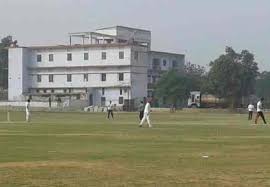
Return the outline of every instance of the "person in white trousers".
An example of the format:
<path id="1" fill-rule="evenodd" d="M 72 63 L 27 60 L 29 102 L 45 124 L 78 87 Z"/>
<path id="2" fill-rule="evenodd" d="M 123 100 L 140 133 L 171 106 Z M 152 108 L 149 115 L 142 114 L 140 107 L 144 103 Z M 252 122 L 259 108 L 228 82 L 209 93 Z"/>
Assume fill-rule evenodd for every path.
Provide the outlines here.
<path id="1" fill-rule="evenodd" d="M 26 107 L 25 105 L 26 109 L 25 107 L 26 115 L 26 121 L 29 122 L 30 122 L 30 99 L 28 99 L 26 103 Z"/>
<path id="2" fill-rule="evenodd" d="M 152 127 L 150 119 L 150 115 L 151 109 L 150 101 L 148 100 L 145 106 L 144 111 L 144 115 L 139 125 L 139 127 L 143 127 L 142 126 L 147 119 L 147 122 L 150 129 Z"/>

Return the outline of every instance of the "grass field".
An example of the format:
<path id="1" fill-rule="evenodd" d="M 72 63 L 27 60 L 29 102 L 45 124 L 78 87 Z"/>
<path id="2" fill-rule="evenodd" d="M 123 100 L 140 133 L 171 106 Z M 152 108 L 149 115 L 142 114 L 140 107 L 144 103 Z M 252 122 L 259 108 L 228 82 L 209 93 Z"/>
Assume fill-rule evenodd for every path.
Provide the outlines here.
<path id="1" fill-rule="evenodd" d="M 49 187 L 106 186 L 217 186 L 232 186 L 236 187 L 247 186 L 270 186 L 270 127 L 265 125 L 253 126 L 246 120 L 247 116 L 238 114 L 187 112 L 179 112 L 175 114 L 163 113 L 155 113 L 151 116 L 154 128 L 138 128 L 137 113 L 116 114 L 115 120 L 110 121 L 105 118 L 105 114 L 67 113 L 44 113 L 34 112 L 32 123 L 12 123 L 8 124 L 0 123 L 0 187 L 15 187 L 19 186 L 32 187 Z M 14 120 L 23 120 L 24 114 L 13 112 L 10 117 Z M 0 115 L 0 121 L 6 119 L 3 111 Z"/>

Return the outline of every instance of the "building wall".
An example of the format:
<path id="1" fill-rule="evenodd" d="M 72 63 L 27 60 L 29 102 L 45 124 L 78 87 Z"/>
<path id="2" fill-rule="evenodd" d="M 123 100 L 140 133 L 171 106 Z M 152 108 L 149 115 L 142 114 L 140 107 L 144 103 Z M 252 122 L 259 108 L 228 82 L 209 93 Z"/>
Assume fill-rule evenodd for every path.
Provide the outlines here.
<path id="1" fill-rule="evenodd" d="M 174 69 L 180 71 L 184 69 L 185 59 L 185 55 L 179 54 L 168 53 L 162 52 L 157 52 L 151 51 L 149 54 L 148 79 L 148 83 L 156 83 L 164 72 Z M 153 62 L 159 62 L 159 65 L 157 65 Z"/>
<path id="2" fill-rule="evenodd" d="M 9 51 L 9 67 L 8 78 L 9 76 L 8 85 L 9 85 L 8 98 L 10 100 L 19 100 L 23 99 L 23 93 L 26 93 L 28 89 L 28 78 L 27 73 L 28 73 L 26 64 L 28 60 L 29 54 L 28 50 L 24 48 L 10 48 Z"/>
<path id="3" fill-rule="evenodd" d="M 47 72 L 41 71 L 32 71 L 30 77 L 31 88 L 71 88 L 73 87 L 78 88 L 83 87 L 81 88 L 96 87 L 105 87 L 126 86 L 130 86 L 131 83 L 130 78 L 130 70 L 127 68 L 119 68 L 115 67 L 110 70 L 103 70 L 99 68 L 87 68 L 81 69 L 73 68 L 69 70 L 61 69 L 57 70 L 45 71 Z M 124 81 L 119 81 L 119 73 L 124 73 Z M 106 74 L 106 81 L 101 81 L 101 76 L 102 72 Z M 68 73 L 72 75 L 72 82 L 67 82 L 67 77 Z M 49 82 L 49 75 L 53 75 L 54 82 Z M 37 75 L 41 75 L 42 80 L 39 83 L 37 80 Z M 88 74 L 88 81 L 84 79 L 84 74 Z"/>
<path id="4" fill-rule="evenodd" d="M 105 97 L 106 101 L 105 106 L 108 106 L 110 101 L 112 101 L 112 103 L 118 106 L 122 106 L 123 104 L 124 103 L 119 103 L 119 97 L 123 97 L 123 100 L 128 99 L 130 99 L 130 90 L 127 88 L 104 88 L 104 95 L 102 92 L 102 88 L 96 88 L 93 93 L 93 99 L 94 105 L 101 106 L 102 106 L 101 99 L 103 97 Z M 120 93 L 120 89 L 122 89 L 122 96 Z"/>
<path id="5" fill-rule="evenodd" d="M 133 53 L 132 62 L 132 66 L 133 64 L 131 71 L 132 71 L 131 76 L 131 94 L 132 98 L 137 98 L 141 100 L 145 97 L 147 97 L 147 80 L 148 60 L 149 56 L 148 58 L 149 52 L 144 49 L 146 48 L 138 47 L 133 47 L 132 51 Z M 135 52 L 138 52 L 138 59 L 136 59 L 134 58 Z"/>
<path id="6" fill-rule="evenodd" d="M 96 48 L 61 49 L 35 48 L 10 48 L 10 62 L 14 61 L 14 66 L 10 66 L 10 77 L 14 77 L 10 83 L 10 100 L 22 100 L 18 96 L 23 94 L 28 95 L 27 92 L 30 91 L 29 95 L 34 94 L 46 95 L 64 93 L 81 93 L 85 95 L 85 99 L 88 100 L 91 93 L 93 97 L 93 101 L 95 105 L 101 105 L 101 97 L 106 97 L 106 106 L 111 99 L 115 104 L 119 105 L 119 97 L 123 97 L 123 100 L 129 99 L 133 99 L 137 97 L 146 97 L 146 92 L 147 82 L 145 78 L 147 73 L 148 54 L 146 47 L 138 47 L 131 46 L 125 47 L 104 48 L 100 49 Z M 24 78 L 16 84 L 12 84 L 18 76 Z M 67 53 L 72 53 L 72 61 L 67 61 Z M 124 52 L 124 59 L 119 59 L 119 51 Z M 101 81 L 101 74 L 106 73 L 106 81 Z M 72 75 L 72 81 L 68 83 L 67 78 L 68 73 Z M 106 52 L 106 60 L 101 60 L 102 52 Z M 124 77 L 123 81 L 119 80 L 119 73 L 123 73 Z M 84 60 L 84 53 L 88 53 L 89 57 L 89 60 Z M 49 61 L 49 54 L 53 54 L 53 61 Z M 41 55 L 41 62 L 37 62 L 37 55 Z M 53 82 L 49 82 L 49 75 L 53 75 Z M 41 82 L 38 83 L 37 76 L 41 76 Z M 86 73 L 88 76 L 88 81 L 83 78 Z M 135 60 L 135 53 L 138 53 L 138 58 Z M 103 96 L 102 94 L 102 89 L 106 90 Z M 122 95 L 120 95 L 120 89 L 122 89 Z M 17 88 L 19 83 L 20 89 Z"/>
<path id="7" fill-rule="evenodd" d="M 34 68 L 49 67 L 74 67 L 97 66 L 107 66 L 112 65 L 110 66 L 130 65 L 130 54 L 131 52 L 130 47 L 120 47 L 118 48 L 90 48 L 82 49 L 84 48 L 66 49 L 32 49 L 30 58 L 29 65 Z M 72 52 L 72 61 L 67 61 L 67 54 Z M 49 54 L 54 54 L 54 62 L 49 62 Z M 42 55 L 42 61 L 37 63 L 37 57 L 38 53 Z M 124 59 L 119 59 L 119 53 L 120 51 L 124 52 Z M 89 60 L 84 60 L 84 53 L 89 53 Z M 106 52 L 106 58 L 104 61 L 102 58 L 102 52 Z"/>

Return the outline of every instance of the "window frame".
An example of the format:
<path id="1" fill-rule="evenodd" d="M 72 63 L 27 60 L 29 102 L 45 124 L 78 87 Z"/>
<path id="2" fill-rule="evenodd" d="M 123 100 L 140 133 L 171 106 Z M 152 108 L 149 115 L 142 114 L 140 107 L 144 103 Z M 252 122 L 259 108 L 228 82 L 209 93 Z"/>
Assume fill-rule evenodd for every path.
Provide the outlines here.
<path id="1" fill-rule="evenodd" d="M 84 52 L 84 61 L 88 61 L 89 59 L 89 53 L 88 52 Z"/>
<path id="2" fill-rule="evenodd" d="M 118 73 L 118 81 L 124 81 L 124 73 Z M 120 80 L 120 77 L 122 77 L 122 80 Z M 122 75 L 120 76 L 120 75 Z"/>
<path id="3" fill-rule="evenodd" d="M 67 82 L 72 82 L 72 74 L 67 74 Z"/>
<path id="4" fill-rule="evenodd" d="M 103 51 L 102 53 L 101 51 L 101 58 L 102 60 L 106 60 L 107 58 L 107 52 Z"/>
<path id="5" fill-rule="evenodd" d="M 49 54 L 49 62 L 53 62 L 54 60 L 54 54 Z"/>
<path id="6" fill-rule="evenodd" d="M 52 83 L 54 82 L 54 75 L 53 74 L 49 74 L 49 82 Z"/>
<path id="7" fill-rule="evenodd" d="M 124 105 L 124 97 L 122 96 L 121 95 L 118 99 L 118 103 L 122 105 L 123 103 Z M 120 101 L 121 101 L 121 102 L 120 103 Z"/>
<path id="8" fill-rule="evenodd" d="M 124 51 L 119 51 L 119 59 L 122 60 L 125 58 L 125 54 Z"/>
<path id="9" fill-rule="evenodd" d="M 72 61 L 72 53 L 67 53 L 67 61 Z"/>
<path id="10" fill-rule="evenodd" d="M 106 76 L 107 78 L 106 73 L 101 73 L 101 80 L 102 82 L 106 82 Z M 104 79 L 103 80 L 103 78 L 104 78 Z"/>
<path id="11" fill-rule="evenodd" d="M 37 81 L 38 83 L 42 82 L 42 77 L 39 73 L 37 76 Z"/>
<path id="12" fill-rule="evenodd" d="M 138 61 L 139 59 L 139 52 L 138 51 L 134 51 L 134 60 Z"/>
<path id="13" fill-rule="evenodd" d="M 42 55 L 41 54 L 37 54 L 36 57 L 36 61 L 38 62 L 42 62 Z"/>
<path id="14" fill-rule="evenodd" d="M 89 74 L 85 73 L 84 75 L 83 73 L 83 78 L 84 82 L 88 82 L 89 80 Z"/>

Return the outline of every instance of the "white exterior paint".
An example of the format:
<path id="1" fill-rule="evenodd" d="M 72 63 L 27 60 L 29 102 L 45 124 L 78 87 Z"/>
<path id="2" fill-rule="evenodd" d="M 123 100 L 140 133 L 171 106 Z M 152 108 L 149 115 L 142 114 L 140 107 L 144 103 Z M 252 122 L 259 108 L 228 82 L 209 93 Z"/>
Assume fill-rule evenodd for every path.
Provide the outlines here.
<path id="1" fill-rule="evenodd" d="M 26 63 L 28 60 L 28 50 L 25 48 L 10 48 L 9 51 L 9 94 L 8 96 L 9 100 L 20 100 L 22 95 L 27 92 L 28 86 L 28 76 L 25 76 L 28 72 L 27 68 Z"/>
<path id="2" fill-rule="evenodd" d="M 155 57 L 161 59 L 160 70 L 166 71 L 172 68 L 172 62 L 176 61 L 178 65 L 176 68 L 181 69 L 184 65 L 184 55 L 156 52 L 152 52 L 149 47 L 151 43 L 151 32 L 143 30 L 117 26 L 118 27 L 106 28 L 97 30 L 100 34 L 116 36 L 117 40 L 113 39 L 115 43 L 75 45 L 67 46 L 46 46 L 22 48 L 18 47 L 9 49 L 9 101 L 20 101 L 25 100 L 28 95 L 48 97 L 53 94 L 56 97 L 76 97 L 90 104 L 97 105 L 108 105 L 110 100 L 115 104 L 121 106 L 119 102 L 119 98 L 123 97 L 123 100 L 131 100 L 142 99 L 147 96 L 147 91 L 149 90 L 148 83 L 153 83 L 153 81 L 148 79 L 158 75 L 153 66 L 152 62 Z M 126 43 L 117 42 L 118 38 L 127 40 L 131 37 L 133 43 L 128 42 Z M 119 74 L 124 74 L 124 80 L 119 81 Z M 68 74 L 72 76 L 72 81 L 68 83 L 67 78 Z M 106 74 L 106 81 L 101 80 L 102 74 Z M 53 75 L 53 82 L 49 82 L 49 75 Z M 67 59 L 67 54 L 72 54 L 72 60 Z M 102 97 L 106 97 L 106 103 L 101 103 Z M 88 53 L 88 59 L 84 59 L 84 53 Z M 106 59 L 102 59 L 102 53 L 106 53 Z M 37 61 L 37 55 L 41 55 L 41 61 Z M 50 55 L 53 55 L 53 61 L 48 60 Z M 119 53 L 125 54 L 122 60 Z M 88 77 L 88 81 L 83 78 L 86 74 Z M 41 76 L 41 82 L 38 81 L 38 76 Z M 163 65 L 163 60 L 167 61 L 166 65 Z M 122 88 L 122 94 L 119 93 Z M 104 90 L 104 95 L 101 91 Z"/>
<path id="3" fill-rule="evenodd" d="M 58 94 L 71 95 L 81 94 L 80 98 L 87 100 L 92 93 L 94 105 L 101 105 L 101 97 L 106 97 L 106 106 L 111 99 L 117 105 L 119 105 L 119 97 L 123 97 L 124 100 L 129 99 L 133 99 L 146 97 L 146 89 L 147 83 L 144 79 L 147 73 L 147 49 L 144 47 L 124 45 L 114 46 L 107 46 L 105 47 L 101 45 L 100 47 L 81 47 L 81 46 L 69 48 L 68 46 L 61 48 L 51 49 L 46 47 L 42 48 L 10 48 L 9 53 L 10 58 L 9 87 L 9 101 L 15 101 L 24 100 L 26 95 L 47 95 L 51 94 L 58 95 Z M 134 50 L 139 51 L 140 60 L 133 60 L 134 56 Z M 68 52 L 72 54 L 72 60 L 68 62 L 67 57 Z M 119 59 L 119 52 L 124 52 L 124 59 Z M 84 61 L 84 53 L 89 53 L 89 59 Z M 67 78 L 68 73 L 72 76 L 72 81 L 68 83 Z M 106 81 L 101 81 L 102 74 L 106 74 Z M 125 80 L 118 80 L 121 73 L 123 74 Z M 106 52 L 106 59 L 102 59 L 102 52 Z M 49 61 L 49 54 L 53 54 L 53 61 Z M 41 55 L 41 62 L 37 62 L 37 55 Z M 49 82 L 49 75 L 53 75 L 53 82 Z M 88 81 L 83 78 L 86 73 L 88 76 Z M 41 82 L 38 81 L 37 76 L 41 76 Z M 101 94 L 103 88 L 106 94 Z M 123 89 L 122 95 L 120 95 L 120 89 Z M 130 78 L 139 76 L 141 78 Z M 136 92 L 132 93 L 135 88 Z M 135 84 L 139 86 L 134 87 Z"/>

